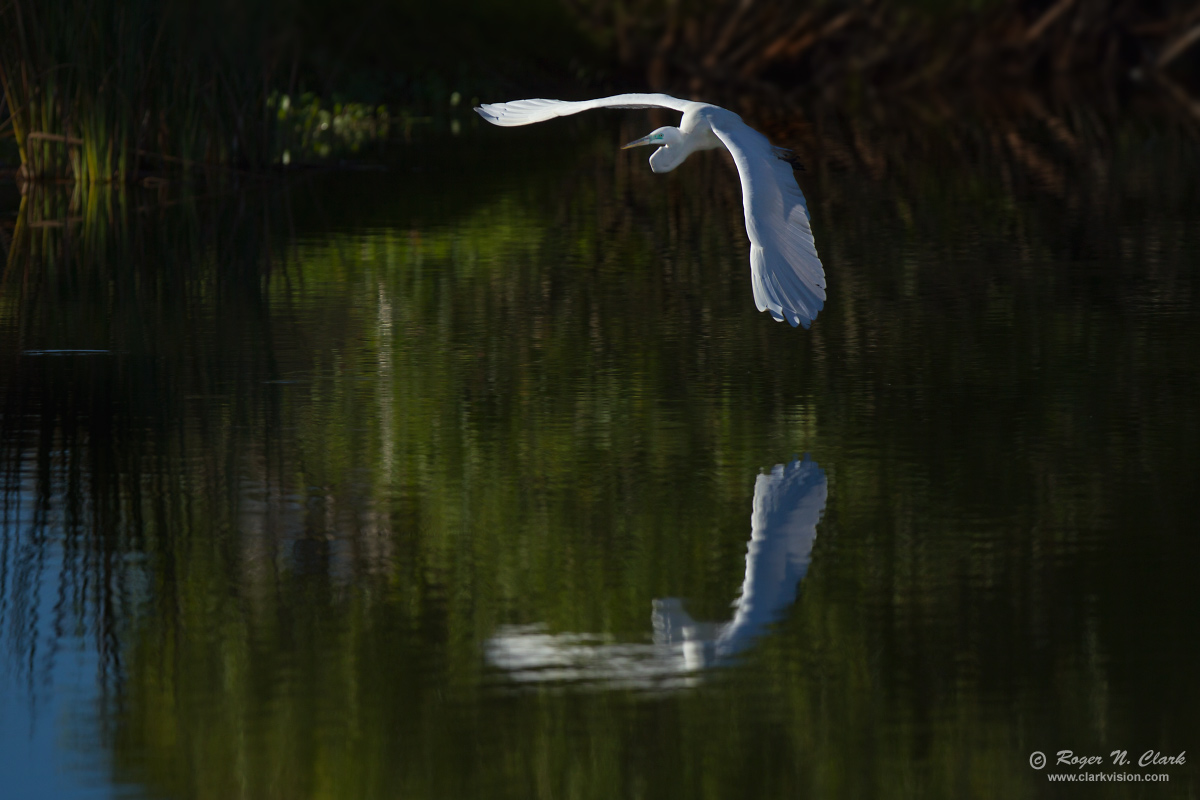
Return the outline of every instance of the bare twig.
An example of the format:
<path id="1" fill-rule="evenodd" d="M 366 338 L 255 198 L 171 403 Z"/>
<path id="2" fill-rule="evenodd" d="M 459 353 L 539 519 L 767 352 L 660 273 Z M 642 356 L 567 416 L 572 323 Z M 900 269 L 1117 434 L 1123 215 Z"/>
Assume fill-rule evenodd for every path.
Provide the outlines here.
<path id="1" fill-rule="evenodd" d="M 26 135 L 26 141 L 46 141 L 64 143 L 70 145 L 81 146 L 85 143 L 81 139 L 64 135 L 39 132 L 32 132 Z"/>
<path id="2" fill-rule="evenodd" d="M 1196 25 L 1176 38 L 1164 47 L 1156 61 L 1155 67 L 1160 70 L 1164 68 L 1171 62 L 1188 50 L 1200 37 L 1200 25 Z"/>
<path id="3" fill-rule="evenodd" d="M 1046 11 L 1028 30 L 1023 41 L 1027 45 L 1031 44 L 1042 36 L 1049 27 L 1071 8 L 1076 0 L 1061 0 Z"/>

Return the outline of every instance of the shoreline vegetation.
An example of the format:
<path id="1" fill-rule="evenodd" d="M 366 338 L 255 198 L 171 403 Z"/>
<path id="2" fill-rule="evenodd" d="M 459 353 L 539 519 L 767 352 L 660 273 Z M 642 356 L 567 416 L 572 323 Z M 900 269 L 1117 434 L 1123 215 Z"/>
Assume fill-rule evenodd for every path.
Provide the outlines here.
<path id="1" fill-rule="evenodd" d="M 486 0 L 449 0 L 434 10 L 372 0 L 347 0 L 336 12 L 320 0 L 194 3 L 177 0 L 9 0 L 0 4 L 0 161 L 6 148 L 18 159 L 17 182 L 153 185 L 165 180 L 211 181 L 233 174 L 266 172 L 360 154 L 423 121 L 446 122 L 450 107 L 477 95 L 522 92 L 568 96 L 642 88 L 709 97 L 744 112 L 752 108 L 781 120 L 810 105 L 951 108 L 932 116 L 950 119 L 965 90 L 974 105 L 1018 90 L 1030 96 L 1062 83 L 1125 96 L 1144 83 L 1200 125 L 1200 7 L 1170 0 L 1155 4 L 1130 0 L 871 0 L 795 2 L 784 0 L 710 0 L 687 5 L 674 0 L 531 0 L 502 6 Z"/>
<path id="2" fill-rule="evenodd" d="M 320 0 L 189 3 L 182 0 L 2 0 L 0 8 L 0 161 L 6 148 L 19 162 L 18 181 L 130 184 L 165 177 L 207 178 L 237 172 L 255 173 L 354 153 L 370 143 L 382 143 L 425 119 L 409 109 L 444 109 L 456 85 L 501 72 L 526 75 L 536 57 L 557 62 L 578 43 L 552 35 L 536 56 L 528 56 L 546 26 L 561 31 L 565 10 L 554 0 L 525 0 L 514 13 L 484 0 L 451 0 L 432 9 L 361 0 L 334 5 Z M 485 52 L 486 36 L 505 19 L 526 31 Z M 475 24 L 448 36 L 439 35 L 461 29 L 464 17 Z M 462 52 L 478 54 L 465 63 Z"/>
<path id="3" fill-rule="evenodd" d="M 694 90 L 716 86 L 773 96 L 870 91 L 897 93 L 1029 86 L 1052 82 L 1110 83 L 1137 82 L 1170 72 L 1176 81 L 1196 83 L 1200 62 L 1200 5 L 1172 0 L 1156 3 L 1139 0 L 866 0 L 798 2 L 794 0 L 715 0 L 685 5 L 675 0 L 567 0 L 590 34 L 606 42 L 622 66 L 644 72 L 648 83 L 657 88 L 688 86 Z"/>
<path id="4" fill-rule="evenodd" d="M 336 148 L 356 150 L 366 141 L 386 136 L 390 121 L 386 108 L 359 103 L 324 103 L 309 92 L 293 99 L 285 69 L 288 45 L 268 37 L 271 3 L 251 4 L 234 26 L 232 16 L 179 3 L 138 0 L 95 0 L 84 9 L 78 0 L 14 0 L 0 7 L 0 86 L 3 90 L 3 125 L 14 140 L 19 158 L 18 181 L 131 184 L 207 172 L 253 172 L 306 157 L 325 157 Z"/>

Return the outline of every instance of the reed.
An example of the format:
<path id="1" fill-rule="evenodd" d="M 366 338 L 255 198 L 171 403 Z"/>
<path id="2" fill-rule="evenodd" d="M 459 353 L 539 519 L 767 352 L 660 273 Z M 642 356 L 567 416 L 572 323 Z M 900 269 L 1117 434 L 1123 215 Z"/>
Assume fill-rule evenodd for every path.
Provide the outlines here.
<path id="1" fill-rule="evenodd" d="M 262 168 L 276 161 L 281 142 L 279 117 L 267 103 L 286 57 L 296 58 L 285 34 L 288 16 L 285 6 L 277 2 L 190 4 L 178 0 L 11 0 L 0 6 L 0 85 L 5 95 L 25 180 L 70 179 L 81 183 L 132 182 L 150 174 Z"/>

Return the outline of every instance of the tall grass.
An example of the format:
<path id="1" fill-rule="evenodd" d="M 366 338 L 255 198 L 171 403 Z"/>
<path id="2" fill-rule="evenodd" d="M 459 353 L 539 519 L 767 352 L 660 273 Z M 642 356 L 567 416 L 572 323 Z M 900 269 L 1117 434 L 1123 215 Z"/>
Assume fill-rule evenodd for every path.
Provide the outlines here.
<path id="1" fill-rule="evenodd" d="M 223 1 L 195 5 L 178 0 L 11 0 L 0 6 L 0 85 L 6 97 L 25 178 L 70 178 L 83 183 L 128 182 L 145 172 L 190 171 L 207 168 L 256 168 L 271 163 L 278 145 L 278 118 L 268 106 L 268 97 L 289 53 L 286 8 L 273 0 L 245 4 Z"/>

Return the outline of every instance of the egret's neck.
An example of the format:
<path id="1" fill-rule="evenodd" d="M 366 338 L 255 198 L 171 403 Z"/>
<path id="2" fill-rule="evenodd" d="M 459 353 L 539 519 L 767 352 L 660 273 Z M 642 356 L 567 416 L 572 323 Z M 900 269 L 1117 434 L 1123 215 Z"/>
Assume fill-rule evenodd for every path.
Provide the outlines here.
<path id="1" fill-rule="evenodd" d="M 723 145 L 706 124 L 687 130 L 674 129 L 679 131 L 672 141 L 655 151 L 650 158 L 650 164 L 653 172 L 658 173 L 668 172 L 676 168 L 695 151 L 719 148 Z"/>

